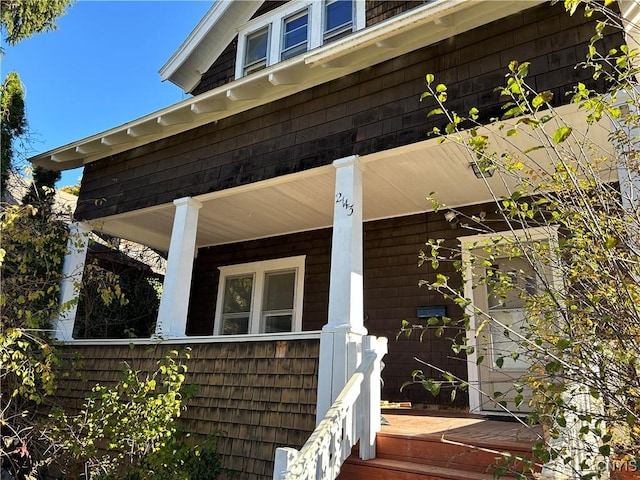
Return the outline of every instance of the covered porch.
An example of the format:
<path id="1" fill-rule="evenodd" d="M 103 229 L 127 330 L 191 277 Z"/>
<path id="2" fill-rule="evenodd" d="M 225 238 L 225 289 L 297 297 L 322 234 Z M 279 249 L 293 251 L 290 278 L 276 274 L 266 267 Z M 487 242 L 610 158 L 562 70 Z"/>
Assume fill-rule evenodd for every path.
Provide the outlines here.
<path id="1" fill-rule="evenodd" d="M 317 339 L 317 372 L 310 374 L 317 380 L 315 405 L 316 422 L 320 422 L 359 364 L 363 354 L 362 340 L 366 333 L 363 287 L 363 223 L 427 212 L 433 208 L 426 198 L 433 191 L 440 202 L 450 208 L 482 204 L 491 200 L 490 190 L 497 196 L 507 192 L 508 179 L 498 176 L 490 178 L 474 175 L 468 152 L 453 142 L 440 143 L 435 138 L 365 156 L 335 159 L 332 164 L 194 197 L 184 197 L 167 204 L 103 218 L 91 225 L 82 225 L 85 230 L 96 230 L 168 252 L 168 262 L 155 338 L 149 341 L 161 344 L 237 344 L 267 342 L 273 350 L 273 358 L 277 358 L 280 342 L 303 340 L 309 336 Z M 330 271 L 327 321 L 320 331 L 307 332 L 300 328 L 285 334 L 186 336 L 194 261 L 200 250 L 213 246 L 231 245 L 311 231 L 331 229 Z M 104 343 L 79 341 L 72 338 L 73 311 L 56 325 L 57 337 L 74 345 Z M 66 267 L 71 281 L 77 281 L 83 259 L 82 249 L 78 249 Z M 607 145 L 605 129 L 594 131 L 585 126 L 584 132 L 594 144 Z M 580 116 L 571 106 L 560 109 L 569 122 L 577 123 Z M 531 161 L 539 168 L 545 168 L 544 152 L 534 152 Z M 529 138 L 515 138 L 523 144 L 532 144 Z M 508 145 L 496 143 L 495 150 L 507 149 Z M 227 360 L 232 364 L 242 359 L 237 355 Z M 378 418 L 374 413 L 367 418 L 373 422 Z M 611 169 L 611 179 L 615 179 L 615 168 Z M 71 285 L 64 292 L 73 292 Z M 448 221 L 442 211 L 442 221 Z M 298 446 L 301 442 L 286 442 Z M 417 248 L 413 254 L 417 262 Z"/>
<path id="2" fill-rule="evenodd" d="M 195 334 L 187 333 L 194 263 L 205 249 L 259 242 L 263 246 L 272 240 L 277 244 L 283 236 L 326 230 L 329 236 L 330 258 L 316 259 L 331 264 L 329 282 L 328 317 L 310 327 L 293 323 L 292 332 L 322 329 L 324 325 L 343 326 L 360 335 L 365 333 L 363 294 L 363 252 L 367 245 L 362 233 L 364 224 L 421 214 L 434 210 L 426 197 L 431 194 L 448 209 L 483 204 L 507 192 L 511 179 L 498 175 L 490 178 L 474 175 L 469 153 L 451 140 L 440 144 L 436 137 L 423 141 L 367 155 L 335 159 L 331 164 L 193 197 L 178 198 L 174 202 L 136 210 L 77 225 L 78 231 L 97 231 L 136 242 L 168 253 L 168 263 L 155 336 L 166 341 Z M 606 146 L 608 131 L 600 125 L 587 126 L 574 106 L 567 106 L 557 109 L 561 116 L 594 145 Z M 71 301 L 75 291 L 73 286 L 82 273 L 83 245 L 74 245 L 74 251 L 66 265 L 68 279 L 63 298 Z M 535 140 L 524 135 L 509 138 L 512 146 L 495 134 L 493 144 L 496 152 L 532 145 Z M 61 340 L 72 341 L 74 310 L 56 322 L 56 336 Z M 450 230 L 445 210 L 429 217 L 440 222 L 446 231 L 433 232 L 452 240 L 470 233 Z M 406 245 L 405 254 L 414 258 L 405 260 L 417 265 L 418 252 L 431 233 L 413 234 L 418 243 Z M 529 166 L 541 170 L 547 165 L 544 149 L 528 154 Z M 388 252 L 385 264 L 393 265 L 395 252 L 390 249 L 395 232 L 391 231 L 384 245 Z M 616 180 L 616 169 L 612 166 L 609 180 Z M 166 163 L 167 172 L 180 166 Z M 210 328 L 214 335 L 221 330 Z"/>

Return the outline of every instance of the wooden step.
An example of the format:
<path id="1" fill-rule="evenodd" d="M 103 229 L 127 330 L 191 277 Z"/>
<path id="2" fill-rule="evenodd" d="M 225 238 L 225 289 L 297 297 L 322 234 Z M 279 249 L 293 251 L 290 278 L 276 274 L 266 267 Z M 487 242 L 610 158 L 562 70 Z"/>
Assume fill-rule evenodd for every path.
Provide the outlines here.
<path id="1" fill-rule="evenodd" d="M 497 467 L 506 465 L 505 454 L 530 459 L 531 448 L 539 434 L 538 429 L 529 430 L 518 424 L 492 421 L 477 417 L 453 418 L 418 416 L 389 416 L 391 425 L 383 427 L 376 440 L 376 459 L 365 461 L 359 460 L 357 447 L 343 466 L 339 480 L 492 480 Z"/>
<path id="2" fill-rule="evenodd" d="M 338 480 L 494 480 L 494 475 L 475 472 L 464 471 L 436 466 L 389 459 L 378 458 L 364 461 L 352 456 L 347 461 L 342 467 Z"/>
<path id="3" fill-rule="evenodd" d="M 437 438 L 410 438 L 380 434 L 377 436 L 376 453 L 377 458 L 381 458 L 456 469 L 469 472 L 492 473 L 497 465 L 505 465 L 505 455 L 509 454 L 530 459 L 531 451 L 515 444 L 512 448 L 500 448 L 503 446 L 457 444 L 447 443 L 445 439 Z"/>

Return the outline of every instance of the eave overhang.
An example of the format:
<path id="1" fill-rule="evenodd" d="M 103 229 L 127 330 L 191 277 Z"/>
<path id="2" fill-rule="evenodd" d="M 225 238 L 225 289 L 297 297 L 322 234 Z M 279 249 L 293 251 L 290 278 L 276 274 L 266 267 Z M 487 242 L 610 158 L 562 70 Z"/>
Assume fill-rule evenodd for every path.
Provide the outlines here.
<path id="1" fill-rule="evenodd" d="M 293 58 L 119 126 L 30 158 L 31 163 L 53 170 L 67 170 L 208 124 L 330 81 L 440 41 L 539 4 L 546 0 L 522 0 L 511 2 L 496 0 L 437 0 L 355 33 L 339 42 L 332 43 Z"/>
<path id="2" fill-rule="evenodd" d="M 518 176 L 499 172 L 489 178 L 476 178 L 469 163 L 475 158 L 474 152 L 468 150 L 453 138 L 441 143 L 439 137 L 425 140 L 359 157 L 362 167 L 362 215 L 365 222 L 399 217 L 431 211 L 435 206 L 425 198 L 430 194 L 442 204 L 441 221 L 447 209 L 490 203 L 518 188 Z M 199 209 L 196 244 L 198 248 L 268 238 L 331 227 L 334 220 L 336 170 L 332 164 L 200 195 L 193 197 L 203 206 Z M 523 171 L 532 171 L 531 177 L 544 183 L 555 170 L 551 160 L 561 157 L 570 162 L 571 154 L 565 156 L 562 152 L 582 152 L 597 161 L 599 174 L 603 182 L 617 182 L 616 156 L 609 138 L 608 122 L 586 123 L 585 112 L 575 105 L 569 104 L 553 110 L 560 122 L 553 120 L 545 124 L 549 135 L 562 124 L 572 125 L 572 136 L 557 147 L 559 154 L 549 148 L 530 148 L 541 144 L 536 134 L 521 128 L 519 135 L 505 137 L 504 133 L 513 123 L 487 125 L 478 132 L 491 138 L 491 151 L 514 153 L 528 151 L 527 155 L 517 155 L 524 165 Z M 99 231 L 165 251 L 169 248 L 175 213 L 175 204 L 168 203 L 100 218 L 93 226 L 94 231 Z M 492 218 L 493 208 L 485 212 Z"/>

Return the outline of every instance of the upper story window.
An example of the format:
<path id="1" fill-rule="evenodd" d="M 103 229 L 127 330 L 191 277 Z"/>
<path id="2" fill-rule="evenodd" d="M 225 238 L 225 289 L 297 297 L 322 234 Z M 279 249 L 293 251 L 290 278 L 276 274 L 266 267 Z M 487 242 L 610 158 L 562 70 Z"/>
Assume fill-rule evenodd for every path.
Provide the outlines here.
<path id="1" fill-rule="evenodd" d="M 239 35 L 236 68 L 236 79 L 300 54 L 363 28 L 365 24 L 365 0 L 293 0 L 242 26 L 239 30 Z"/>
<path id="2" fill-rule="evenodd" d="M 248 35 L 247 34 L 244 63 L 244 75 L 248 74 L 266 67 L 268 49 L 269 27 L 267 26 Z"/>
<path id="3" fill-rule="evenodd" d="M 327 0 L 325 5 L 324 26 L 324 31 L 323 35 L 325 42 L 338 38 L 352 31 L 353 23 L 353 10 L 351 0 L 335 0 L 329 1 Z"/>
<path id="4" fill-rule="evenodd" d="M 221 267 L 214 332 L 219 335 L 230 335 L 272 333 L 299 331 L 301 327 L 304 274 L 304 256 L 300 256 L 232 266 Z"/>
<path id="5" fill-rule="evenodd" d="M 285 60 L 306 51 L 308 43 L 308 15 L 307 10 L 291 16 L 285 19 L 284 22 L 282 37 L 282 45 L 281 60 Z"/>

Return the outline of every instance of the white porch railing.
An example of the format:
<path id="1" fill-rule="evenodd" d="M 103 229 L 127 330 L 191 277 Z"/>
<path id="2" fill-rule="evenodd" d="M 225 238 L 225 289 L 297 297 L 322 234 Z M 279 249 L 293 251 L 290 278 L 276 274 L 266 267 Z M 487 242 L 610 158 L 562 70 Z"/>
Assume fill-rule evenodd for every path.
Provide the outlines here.
<path id="1" fill-rule="evenodd" d="M 300 451 L 287 447 L 276 448 L 273 480 L 335 480 L 343 463 L 350 454 L 354 445 L 359 441 L 360 458 L 364 460 L 375 458 L 375 442 L 376 434 L 380 429 L 380 366 L 382 357 L 387 353 L 387 339 L 365 336 L 362 341 L 363 351 L 362 361 L 333 404 Z"/>

